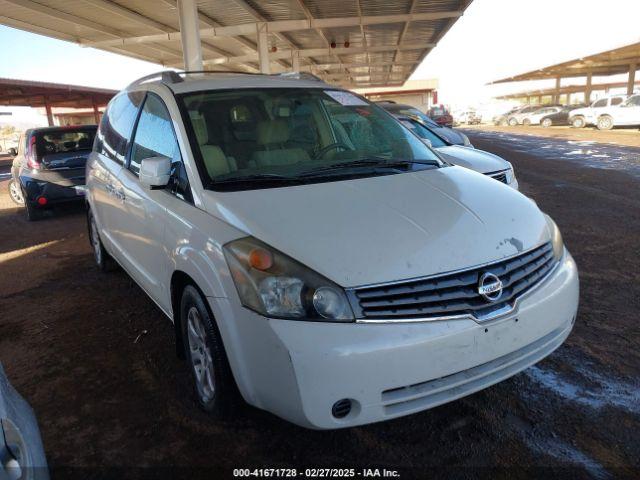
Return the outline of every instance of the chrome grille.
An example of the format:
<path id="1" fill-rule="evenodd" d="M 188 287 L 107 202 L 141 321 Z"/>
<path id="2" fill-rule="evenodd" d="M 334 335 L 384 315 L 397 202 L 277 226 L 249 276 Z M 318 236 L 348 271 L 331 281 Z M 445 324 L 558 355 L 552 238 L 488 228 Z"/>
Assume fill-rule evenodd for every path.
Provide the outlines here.
<path id="1" fill-rule="evenodd" d="M 507 179 L 507 171 L 503 171 L 501 172 L 497 172 L 487 173 L 487 175 L 494 179 L 506 184 L 508 184 Z"/>
<path id="2" fill-rule="evenodd" d="M 550 272 L 556 263 L 551 242 L 529 251 L 501 261 L 460 272 L 378 286 L 356 288 L 349 291 L 351 302 L 358 319 L 393 319 L 426 318 L 463 315 L 472 315 L 478 318 L 486 317 L 511 307 L 516 299 L 533 287 Z M 488 272 L 493 273 L 503 282 L 502 296 L 495 302 L 489 302 L 478 293 L 478 285 L 481 276 Z"/>

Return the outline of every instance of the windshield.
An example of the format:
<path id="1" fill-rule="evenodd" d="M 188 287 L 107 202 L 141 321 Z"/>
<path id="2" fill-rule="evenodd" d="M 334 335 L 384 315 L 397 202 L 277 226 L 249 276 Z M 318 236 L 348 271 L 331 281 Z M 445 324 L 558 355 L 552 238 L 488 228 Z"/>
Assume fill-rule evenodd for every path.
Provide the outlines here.
<path id="1" fill-rule="evenodd" d="M 298 88 L 276 89 L 261 88 L 226 91 L 207 91 L 181 95 L 184 119 L 190 126 L 191 143 L 199 163 L 204 185 L 215 190 L 235 190 L 272 187 L 324 181 L 333 181 L 344 178 L 394 174 L 442 166 L 436 154 L 379 107 L 348 91 Z"/>
<path id="2" fill-rule="evenodd" d="M 421 138 L 428 140 L 431 142 L 432 147 L 437 148 L 444 147 L 448 145 L 441 138 L 419 122 L 413 119 L 409 118 L 401 118 L 400 121 L 401 123 L 412 131 Z"/>

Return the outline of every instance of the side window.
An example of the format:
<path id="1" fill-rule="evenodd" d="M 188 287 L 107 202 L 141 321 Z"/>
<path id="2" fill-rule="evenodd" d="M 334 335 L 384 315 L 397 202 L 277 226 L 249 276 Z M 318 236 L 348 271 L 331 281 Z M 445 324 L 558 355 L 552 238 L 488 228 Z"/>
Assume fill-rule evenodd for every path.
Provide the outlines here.
<path id="1" fill-rule="evenodd" d="M 593 106 L 595 108 L 599 108 L 607 106 L 607 99 L 600 99 L 602 100 L 598 100 Z"/>
<path id="2" fill-rule="evenodd" d="M 629 99 L 628 104 L 630 106 L 640 106 L 640 96 L 634 96 Z"/>
<path id="3" fill-rule="evenodd" d="M 138 111 L 140 105 L 144 97 L 144 92 L 126 92 L 116 96 L 110 103 L 103 116 L 96 138 L 94 146 L 94 150 L 123 165 L 127 148 Z"/>
<path id="4" fill-rule="evenodd" d="M 168 186 L 168 190 L 183 200 L 192 201 L 191 191 L 174 130 L 171 121 L 170 115 L 164 103 L 157 95 L 149 93 L 143 107 L 137 126 L 132 147 L 128 169 L 138 176 L 142 160 L 149 157 L 162 156 L 170 158 L 172 162 L 172 175 Z"/>
<path id="5" fill-rule="evenodd" d="M 611 100 L 611 105 L 614 106 L 619 105 L 623 102 L 623 98 L 621 97 L 616 97 Z"/>

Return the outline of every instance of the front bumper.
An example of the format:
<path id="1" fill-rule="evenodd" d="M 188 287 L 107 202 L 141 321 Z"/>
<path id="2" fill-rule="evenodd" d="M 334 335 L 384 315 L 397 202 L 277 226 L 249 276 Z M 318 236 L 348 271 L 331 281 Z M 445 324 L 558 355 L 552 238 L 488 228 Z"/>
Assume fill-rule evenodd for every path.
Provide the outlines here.
<path id="1" fill-rule="evenodd" d="M 576 264 L 567 251 L 561 262 L 544 282 L 520 300 L 512 313 L 482 324 L 470 319 L 408 323 L 326 323 L 267 319 L 240 307 L 234 308 L 227 299 L 210 299 L 214 313 L 220 318 L 233 318 L 233 326 L 225 322 L 221 329 L 235 378 L 247 402 L 302 426 L 320 429 L 340 428 L 381 421 L 421 411 L 459 398 L 487 387 L 513 375 L 546 357 L 566 339 L 572 329 L 578 306 L 579 283 Z M 332 416 L 332 406 L 340 399 L 351 399 L 353 409 L 344 419 Z"/>

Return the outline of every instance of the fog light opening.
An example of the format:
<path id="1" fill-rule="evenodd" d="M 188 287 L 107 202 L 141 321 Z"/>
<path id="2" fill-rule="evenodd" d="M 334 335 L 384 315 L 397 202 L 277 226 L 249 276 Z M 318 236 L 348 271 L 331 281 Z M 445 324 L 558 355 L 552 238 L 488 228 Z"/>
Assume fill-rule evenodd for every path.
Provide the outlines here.
<path id="1" fill-rule="evenodd" d="M 335 402 L 332 408 L 332 414 L 334 418 L 341 419 L 346 417 L 351 412 L 352 408 L 352 401 L 349 399 L 342 399 L 336 402 Z"/>
<path id="2" fill-rule="evenodd" d="M 46 197 L 42 196 L 39 196 L 36 201 L 40 206 L 44 206 L 46 205 L 48 201 Z"/>

